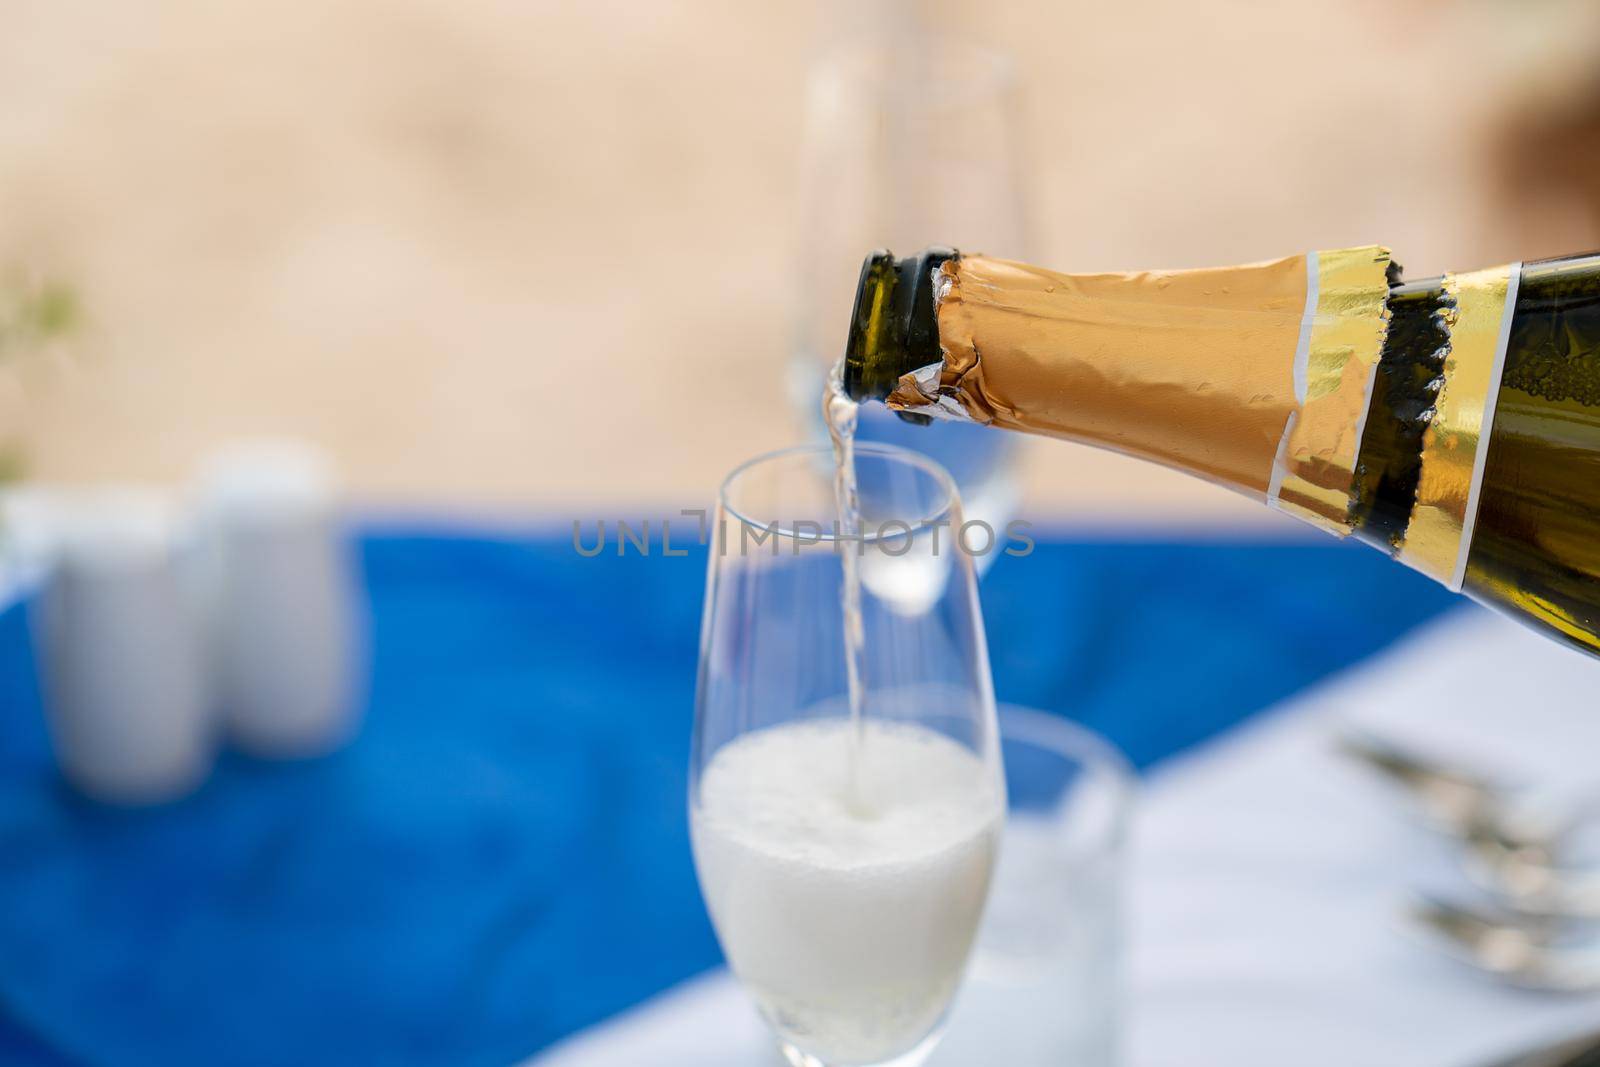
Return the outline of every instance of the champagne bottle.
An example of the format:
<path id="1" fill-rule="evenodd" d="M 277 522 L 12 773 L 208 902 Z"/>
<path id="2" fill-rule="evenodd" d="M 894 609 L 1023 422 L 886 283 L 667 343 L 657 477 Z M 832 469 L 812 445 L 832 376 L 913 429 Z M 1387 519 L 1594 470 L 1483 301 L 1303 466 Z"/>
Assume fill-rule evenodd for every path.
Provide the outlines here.
<path id="1" fill-rule="evenodd" d="M 1355 536 L 1435 579 L 1577 648 L 1600 656 L 1600 253 L 1405 282 L 1386 248 L 1370 247 L 1312 253 L 1232 268 L 1074 275 L 940 248 L 904 260 L 874 252 L 863 265 L 846 351 L 843 384 L 853 398 L 882 400 L 909 420 L 956 419 L 1070 439 L 1153 460 L 1220 483 L 1341 536 Z"/>

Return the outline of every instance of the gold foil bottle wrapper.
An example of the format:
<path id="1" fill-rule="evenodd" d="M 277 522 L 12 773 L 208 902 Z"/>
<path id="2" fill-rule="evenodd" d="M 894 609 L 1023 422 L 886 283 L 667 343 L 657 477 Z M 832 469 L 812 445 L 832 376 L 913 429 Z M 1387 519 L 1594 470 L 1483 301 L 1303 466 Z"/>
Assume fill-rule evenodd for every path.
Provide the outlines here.
<path id="1" fill-rule="evenodd" d="M 898 410 L 958 412 L 977 422 L 1087 442 L 1189 471 L 1344 533 L 1357 448 L 1385 329 L 1388 251 L 1369 247 L 1225 268 L 1098 274 L 1064 274 L 978 255 L 946 261 L 937 286 L 939 336 L 945 359 L 936 373 L 905 374 L 888 402 Z"/>
<path id="2" fill-rule="evenodd" d="M 1447 316 L 1450 340 L 1434 415 L 1423 439 L 1417 497 L 1399 554 L 1399 560 L 1458 591 L 1461 587 L 1476 516 L 1486 456 L 1520 276 L 1520 263 L 1470 273 L 1446 275 L 1444 287 L 1456 306 Z"/>
<path id="3" fill-rule="evenodd" d="M 937 312 L 944 357 L 938 393 L 953 397 L 974 421 L 1088 442 L 1187 470 L 1264 499 L 1273 461 L 1293 400 L 1292 361 L 1305 298 L 1306 261 L 1303 255 L 1244 267 L 1203 270 L 1068 275 L 981 256 L 965 256 L 944 266 L 949 279 Z"/>

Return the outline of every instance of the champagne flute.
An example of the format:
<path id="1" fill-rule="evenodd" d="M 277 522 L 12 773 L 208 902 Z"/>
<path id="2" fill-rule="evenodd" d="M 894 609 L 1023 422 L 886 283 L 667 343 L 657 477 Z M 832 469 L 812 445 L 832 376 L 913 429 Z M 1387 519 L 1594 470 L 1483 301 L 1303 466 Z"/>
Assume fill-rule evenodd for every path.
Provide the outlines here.
<path id="1" fill-rule="evenodd" d="M 794 407 L 815 434 L 817 401 L 827 369 L 839 356 L 862 256 L 872 248 L 907 249 L 941 244 L 1007 258 L 1027 259 L 1027 228 L 1021 192 L 1019 89 L 1015 65 L 1007 54 L 940 33 L 920 20 L 913 5 L 892 5 L 823 54 L 813 66 L 807 83 L 801 150 L 796 302 L 789 382 Z M 870 405 L 861 410 L 858 437 L 924 452 L 945 467 L 957 481 L 969 516 L 1002 528 L 1013 512 L 1018 492 L 1012 472 L 1015 441 L 980 427 L 946 422 L 922 428 L 903 423 L 881 406 Z M 980 573 L 994 556 L 976 558 Z"/>
<path id="2" fill-rule="evenodd" d="M 851 541 L 840 537 L 828 446 L 796 448 L 753 459 L 728 476 L 719 499 L 707 584 L 689 798 L 694 853 L 701 886 L 726 959 L 775 1032 L 785 1057 L 797 1067 L 915 1067 L 931 1051 L 964 971 L 986 900 L 1004 816 L 1005 795 L 989 666 L 970 554 L 962 548 L 960 499 L 949 475 L 921 454 L 864 443 L 855 452 L 861 536 Z M 861 707 L 852 711 L 847 680 L 845 624 L 841 598 L 844 552 L 857 552 L 864 566 L 906 570 L 898 579 L 861 583 Z M 926 596 L 902 595 L 909 582 L 922 583 Z"/>

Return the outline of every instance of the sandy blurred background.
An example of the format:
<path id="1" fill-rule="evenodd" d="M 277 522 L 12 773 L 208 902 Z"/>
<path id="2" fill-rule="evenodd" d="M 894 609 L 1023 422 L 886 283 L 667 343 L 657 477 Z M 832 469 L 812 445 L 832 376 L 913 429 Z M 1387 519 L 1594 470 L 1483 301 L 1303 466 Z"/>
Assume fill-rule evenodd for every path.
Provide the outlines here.
<path id="1" fill-rule="evenodd" d="M 867 9 L 856 6 L 720 2 L 557 3 L 335 0 L 284 5 L 11 0 L 0 7 L 0 277 L 8 286 L 65 286 L 77 311 L 66 335 L 0 353 L 0 441 L 14 466 L 39 480 L 179 479 L 216 443 L 244 434 L 296 434 L 330 448 L 362 497 L 385 506 L 447 506 L 475 512 L 703 503 L 734 462 L 801 434 L 780 384 L 789 339 L 802 90 L 810 61 Z M 1552 1 L 1390 4 L 1376 0 L 1103 4 L 1022 1 L 921 6 L 927 20 L 1015 52 L 1024 84 L 1025 188 L 1035 259 L 1066 270 L 1208 265 L 1367 242 L 1389 243 L 1412 276 L 1600 246 L 1600 4 Z M 1026 451 L 1029 511 L 1152 523 L 1256 522 L 1265 513 L 1218 490 L 1133 462 L 1048 442 Z"/>

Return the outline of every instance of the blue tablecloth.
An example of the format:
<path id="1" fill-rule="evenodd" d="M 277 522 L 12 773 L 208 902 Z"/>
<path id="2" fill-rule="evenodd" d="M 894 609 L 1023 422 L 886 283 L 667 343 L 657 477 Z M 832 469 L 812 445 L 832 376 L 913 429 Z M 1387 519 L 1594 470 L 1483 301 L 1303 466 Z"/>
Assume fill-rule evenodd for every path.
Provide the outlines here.
<path id="1" fill-rule="evenodd" d="M 693 879 L 683 799 L 705 558 L 576 557 L 567 532 L 517 539 L 384 529 L 361 538 L 373 616 L 374 674 L 366 730 L 348 751 L 321 761 L 278 765 L 225 756 L 212 780 L 192 799 L 150 811 L 113 811 L 78 799 L 59 785 L 50 763 L 23 608 L 0 613 L 0 1062 L 35 1064 L 508 1064 L 720 961 Z M 1143 767 L 1203 740 L 1328 673 L 1371 653 L 1455 601 L 1432 584 L 1354 545 L 1108 543 L 1045 537 L 1029 559 L 1001 559 L 982 587 L 998 695 L 1056 711 L 1101 729 Z"/>

